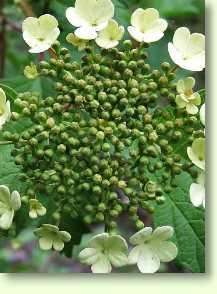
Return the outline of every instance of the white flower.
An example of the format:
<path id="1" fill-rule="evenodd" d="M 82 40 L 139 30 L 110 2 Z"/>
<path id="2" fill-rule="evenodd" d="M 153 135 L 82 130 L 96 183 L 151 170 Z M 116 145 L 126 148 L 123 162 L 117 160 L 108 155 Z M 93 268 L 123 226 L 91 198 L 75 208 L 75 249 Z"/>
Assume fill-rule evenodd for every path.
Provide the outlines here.
<path id="1" fill-rule="evenodd" d="M 66 16 L 68 20 L 73 26 L 78 27 L 75 31 L 75 35 L 79 38 L 89 40 L 97 38 L 97 31 L 101 31 L 103 29 L 107 26 L 108 22 L 114 15 L 114 6 L 110 0 L 75 0 L 75 7 L 69 7 L 66 11 Z"/>
<path id="2" fill-rule="evenodd" d="M 134 39 L 139 42 L 144 42 L 148 43 L 157 41 L 161 39 L 164 35 L 164 31 L 166 30 L 168 25 L 166 21 L 167 20 L 162 19 L 159 17 L 159 13 L 156 9 L 152 8 L 144 9 L 139 8 L 133 12 L 131 19 L 131 26 L 128 27 L 128 30 L 133 39 Z"/>
<path id="3" fill-rule="evenodd" d="M 4 124 L 8 121 L 10 120 L 11 115 L 10 106 L 10 102 L 8 101 L 6 101 L 6 96 L 4 91 L 1 87 L 0 90 L 0 130 Z"/>
<path id="4" fill-rule="evenodd" d="M 187 77 L 189 78 L 179 80 L 177 84 L 177 92 L 180 94 L 176 96 L 176 104 L 177 104 L 179 108 L 186 108 L 187 113 L 194 115 L 194 114 L 198 113 L 198 107 L 196 106 L 200 105 L 201 101 L 201 98 L 198 92 L 193 92 L 193 89 L 195 85 L 195 79 L 192 77 Z"/>
<path id="5" fill-rule="evenodd" d="M 117 22 L 116 21 L 112 19 L 113 20 L 110 20 L 106 28 L 99 32 L 97 39 L 96 37 L 96 42 L 98 46 L 103 48 L 108 49 L 117 46 L 119 42 L 122 38 L 124 33 L 124 28 L 123 26 L 119 26 Z"/>
<path id="6" fill-rule="evenodd" d="M 200 111 L 200 118 L 201 122 L 205 127 L 205 103 L 201 106 Z"/>
<path id="7" fill-rule="evenodd" d="M 127 253 L 128 255 L 128 247 L 126 241 L 121 236 L 117 235 L 110 235 L 107 233 L 103 233 L 95 236 L 89 241 L 89 247 L 84 249 L 80 252 L 79 257 L 80 261 L 89 265 L 92 265 L 91 269 L 93 273 L 110 273 L 112 269 L 112 265 L 116 267 L 120 267 L 126 265 L 128 262 Z"/>
<path id="8" fill-rule="evenodd" d="M 203 205 L 204 209 L 205 207 L 205 174 L 203 171 L 199 176 L 197 180 L 197 183 L 192 183 L 190 187 L 190 199 L 192 203 L 195 207 L 199 207 L 199 206 Z"/>
<path id="9" fill-rule="evenodd" d="M 56 226 L 48 224 L 43 224 L 42 226 L 34 231 L 34 234 L 39 237 L 39 245 L 42 250 L 48 250 L 52 249 L 52 247 L 57 251 L 61 251 L 64 247 L 64 242 L 68 242 L 71 240 L 71 236 L 68 232 L 64 231 L 59 231 L 59 228 Z"/>
<path id="10" fill-rule="evenodd" d="M 135 234 L 130 238 L 130 244 L 136 245 L 131 251 L 129 255 L 129 264 L 137 264 L 138 267 L 141 273 L 154 273 L 158 270 L 160 266 L 160 262 L 169 262 L 173 260 L 177 256 L 178 250 L 176 246 L 173 242 L 167 240 L 171 238 L 174 232 L 173 228 L 169 226 L 163 226 L 155 229 L 152 234 L 152 227 L 147 227 L 141 230 Z"/>
<path id="11" fill-rule="evenodd" d="M 30 199 L 29 201 L 30 209 L 29 213 L 29 217 L 34 219 L 38 217 L 38 216 L 42 216 L 46 214 L 46 208 L 36 199 Z"/>
<path id="12" fill-rule="evenodd" d="M 192 147 L 187 147 L 187 153 L 189 158 L 193 163 L 195 165 L 200 168 L 200 169 L 205 170 L 205 138 L 198 138 L 194 140 L 192 144 Z"/>
<path id="13" fill-rule="evenodd" d="M 1 185 L 0 188 L 0 228 L 6 230 L 10 228 L 11 227 L 14 215 L 14 212 L 18 210 L 21 206 L 21 201 L 19 193 L 17 191 L 13 191 L 11 194 L 7 186 Z"/>
<path id="14" fill-rule="evenodd" d="M 170 42 L 168 45 L 168 48 L 170 56 L 174 62 L 176 64 L 182 68 L 192 71 L 202 71 L 205 67 L 205 36 L 199 33 L 195 33 L 191 34 L 188 28 L 184 27 L 176 29 L 173 39 L 173 43 Z"/>
<path id="15" fill-rule="evenodd" d="M 49 49 L 54 43 L 57 39 L 60 33 L 60 31 L 58 27 L 58 23 L 55 17 L 51 15 L 47 14 L 40 16 L 39 18 L 31 17 L 26 18 L 23 23 L 22 27 L 23 33 L 23 37 L 25 41 L 31 48 L 29 51 L 31 53 L 38 53 L 43 52 Z"/>

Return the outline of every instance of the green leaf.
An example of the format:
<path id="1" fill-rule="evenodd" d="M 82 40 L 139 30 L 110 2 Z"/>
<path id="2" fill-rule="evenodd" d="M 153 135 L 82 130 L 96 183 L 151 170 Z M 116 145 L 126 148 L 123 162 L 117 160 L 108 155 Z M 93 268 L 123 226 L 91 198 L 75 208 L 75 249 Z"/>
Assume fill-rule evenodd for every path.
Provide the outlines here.
<path id="1" fill-rule="evenodd" d="M 174 188 L 172 192 L 166 196 L 166 200 L 164 205 L 157 207 L 154 217 L 154 222 L 155 226 L 171 225 L 175 231 L 175 235 L 174 240 L 178 247 L 179 252 L 176 260 L 177 264 L 192 272 L 205 272 L 205 220 L 204 209 L 200 208 L 195 208 L 191 203 L 189 199 L 189 188 L 192 181 L 191 177 L 186 173 L 181 173 L 183 174 L 177 177 L 177 188 Z"/>

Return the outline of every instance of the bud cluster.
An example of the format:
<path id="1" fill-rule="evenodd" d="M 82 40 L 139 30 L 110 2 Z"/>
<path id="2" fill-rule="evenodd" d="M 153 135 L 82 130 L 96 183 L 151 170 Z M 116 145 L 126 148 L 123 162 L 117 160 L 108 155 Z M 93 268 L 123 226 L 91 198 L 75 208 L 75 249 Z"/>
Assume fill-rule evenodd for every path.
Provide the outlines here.
<path id="1" fill-rule="evenodd" d="M 98 222 L 105 223 L 108 230 L 116 229 L 118 216 L 124 211 L 128 212 L 131 219 L 140 230 L 144 226 L 138 215 L 138 207 L 152 213 L 156 204 L 164 204 L 164 194 L 170 192 L 175 183 L 174 178 L 184 170 L 189 172 L 196 178 L 197 174 L 191 165 L 182 156 L 181 144 L 184 138 L 188 140 L 188 146 L 193 141 L 195 132 L 200 132 L 200 125 L 196 117 L 191 117 L 182 109 L 177 109 L 175 101 L 176 91 L 175 74 L 169 63 L 161 63 L 161 70 L 152 70 L 147 61 L 148 57 L 144 43 L 134 49 L 131 41 L 123 41 L 122 51 L 114 48 L 95 53 L 91 47 L 86 48 L 86 52 L 79 63 L 74 61 L 66 48 L 61 48 L 57 41 L 55 47 L 57 58 L 41 62 L 38 71 L 42 75 L 53 80 L 55 95 L 43 98 L 36 93 L 21 93 L 14 102 L 14 111 L 12 115 L 13 121 L 23 121 L 27 125 L 22 132 L 18 134 L 13 131 L 4 133 L 5 139 L 13 141 L 15 147 L 12 151 L 16 164 L 20 166 L 22 170 L 21 178 L 25 183 L 25 195 L 30 199 L 39 194 L 48 199 L 55 208 L 53 217 L 57 216 L 58 220 L 66 215 L 70 217 L 81 218 L 87 224 Z M 128 202 L 122 200 L 122 193 L 128 198 Z"/>

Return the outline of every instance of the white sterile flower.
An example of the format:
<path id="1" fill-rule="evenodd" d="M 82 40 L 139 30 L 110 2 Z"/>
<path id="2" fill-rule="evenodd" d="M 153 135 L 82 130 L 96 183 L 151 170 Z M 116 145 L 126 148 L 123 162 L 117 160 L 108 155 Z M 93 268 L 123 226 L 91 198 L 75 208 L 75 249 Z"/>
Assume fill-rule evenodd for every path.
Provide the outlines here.
<path id="1" fill-rule="evenodd" d="M 194 114 L 198 113 L 198 107 L 196 106 L 200 105 L 201 101 L 201 98 L 198 92 L 193 92 L 193 89 L 195 85 L 195 79 L 192 77 L 187 77 L 189 78 L 179 80 L 177 84 L 177 90 L 178 94 L 176 97 L 176 104 L 177 104 L 179 108 L 186 108 L 187 113 L 194 115 Z"/>
<path id="2" fill-rule="evenodd" d="M 30 209 L 29 212 L 29 217 L 34 219 L 38 217 L 38 216 L 42 216 L 46 214 L 46 208 L 36 199 L 30 199 L 29 202 Z"/>
<path id="3" fill-rule="evenodd" d="M 198 138 L 194 140 L 191 147 L 187 147 L 187 153 L 189 158 L 193 163 L 195 165 L 200 168 L 200 169 L 205 170 L 205 138 Z"/>
<path id="4" fill-rule="evenodd" d="M 129 255 L 129 264 L 137 264 L 138 267 L 141 273 L 155 273 L 160 267 L 160 262 L 169 262 L 176 258 L 178 251 L 176 245 L 172 242 L 167 240 L 172 237 L 174 231 L 171 226 L 163 226 L 156 228 L 153 233 L 151 227 L 147 227 L 141 230 L 135 234 L 130 238 L 130 244 L 136 245 L 131 251 Z"/>
<path id="5" fill-rule="evenodd" d="M 128 27 L 128 30 L 133 39 L 134 39 L 139 42 L 144 42 L 149 43 L 154 42 L 159 40 L 164 36 L 164 32 L 167 28 L 168 25 L 166 20 L 160 18 L 159 13 L 156 9 L 152 8 L 145 9 L 137 8 L 132 15 L 131 20 L 131 26 Z"/>
<path id="6" fill-rule="evenodd" d="M 122 39 L 124 32 L 124 28 L 123 26 L 119 26 L 117 22 L 116 21 L 112 19 L 113 20 L 110 20 L 106 28 L 101 31 L 98 33 L 98 37 L 96 38 L 96 42 L 99 47 L 107 49 L 112 48 L 118 45 L 119 41 Z"/>
<path id="7" fill-rule="evenodd" d="M 190 199 L 192 203 L 195 207 L 199 207 L 199 206 L 203 205 L 204 209 L 205 207 L 205 174 L 203 171 L 199 176 L 197 180 L 197 183 L 192 183 L 190 187 Z"/>
<path id="8" fill-rule="evenodd" d="M 91 269 L 93 273 L 110 273 L 112 269 L 112 265 L 115 267 L 120 267 L 126 265 L 128 262 L 127 254 L 128 256 L 128 247 L 126 242 L 124 238 L 119 235 L 110 235 L 107 233 L 103 233 L 95 236 L 90 240 L 88 245 L 89 247 L 84 249 L 80 252 L 79 257 L 80 261 L 89 265 L 92 265 Z"/>
<path id="9" fill-rule="evenodd" d="M 64 242 L 68 242 L 71 240 L 71 236 L 68 232 L 64 231 L 59 231 L 59 228 L 56 226 L 48 224 L 43 224 L 42 226 L 34 231 L 34 234 L 39 237 L 39 245 L 42 250 L 48 250 L 52 249 L 52 247 L 57 251 L 61 251 L 64 247 Z"/>
<path id="10" fill-rule="evenodd" d="M 18 210 L 21 206 L 21 201 L 19 193 L 17 191 L 13 191 L 11 194 L 7 186 L 1 185 L 0 188 L 0 228 L 6 230 L 10 228 L 11 227 L 14 215 L 14 212 Z"/>
<path id="11" fill-rule="evenodd" d="M 89 40 L 97 38 L 97 31 L 101 31 L 103 29 L 107 26 L 108 22 L 114 15 L 114 6 L 110 0 L 75 0 L 75 7 L 69 7 L 66 11 L 66 16 L 68 20 L 73 26 L 77 27 L 74 33 L 78 38 L 83 39 Z"/>
<path id="12" fill-rule="evenodd" d="M 201 123 L 205 126 L 205 103 L 201 106 L 200 111 L 200 119 Z"/>
<path id="13" fill-rule="evenodd" d="M 169 42 L 168 47 L 169 53 L 171 58 L 174 62 L 176 64 L 182 68 L 192 71 L 202 71 L 205 67 L 205 36 L 199 33 L 195 33 L 191 34 L 188 28 L 184 27 L 176 29 L 173 39 L 173 43 Z"/>
<path id="14" fill-rule="evenodd" d="M 6 101 L 6 96 L 4 91 L 1 87 L 0 90 L 0 130 L 4 124 L 8 121 L 10 120 L 11 115 L 10 106 L 10 102 L 8 101 Z"/>
<path id="15" fill-rule="evenodd" d="M 54 43 L 57 39 L 60 33 L 60 31 L 58 27 L 58 23 L 57 19 L 53 16 L 48 14 L 44 14 L 46 15 L 43 15 L 38 18 L 33 17 L 29 17 L 25 19 L 22 25 L 23 35 L 25 42 L 32 48 L 28 51 L 31 53 L 40 53 L 45 51 L 49 49 Z"/>

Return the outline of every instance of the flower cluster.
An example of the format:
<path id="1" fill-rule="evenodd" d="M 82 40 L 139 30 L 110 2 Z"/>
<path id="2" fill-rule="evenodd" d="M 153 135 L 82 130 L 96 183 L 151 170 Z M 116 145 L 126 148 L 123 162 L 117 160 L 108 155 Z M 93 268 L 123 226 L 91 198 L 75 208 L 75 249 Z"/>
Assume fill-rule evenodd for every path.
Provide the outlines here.
<path id="1" fill-rule="evenodd" d="M 109 235 L 108 233 L 104 233 L 94 236 L 89 242 L 88 247 L 82 250 L 79 255 L 81 262 L 91 265 L 91 269 L 93 273 L 110 273 L 112 269 L 112 266 L 117 267 L 125 266 L 129 264 L 136 264 L 141 273 L 153 273 L 159 270 L 160 266 L 160 261 L 165 262 L 171 262 L 177 255 L 178 251 L 176 245 L 167 239 L 172 238 L 173 232 L 173 228 L 169 226 L 163 226 L 155 229 L 152 234 L 152 227 L 146 227 L 130 237 L 130 243 L 135 246 L 130 252 L 128 257 L 128 245 L 124 238 L 119 235 Z"/>
<path id="2" fill-rule="evenodd" d="M 23 38 L 30 47 L 30 53 L 38 53 L 48 50 L 52 53 L 50 59 L 26 67 L 24 73 L 27 78 L 32 79 L 42 76 L 52 80 L 53 96 L 41 97 L 40 93 L 30 92 L 20 93 L 12 104 L 12 113 L 4 91 L 0 88 L 0 128 L 11 118 L 11 128 L 2 132 L 3 138 L 13 144 L 11 154 L 21 171 L 20 179 L 25 182 L 22 192 L 23 203 L 28 206 L 30 218 L 46 217 L 49 223 L 44 224 L 33 232 L 39 239 L 39 247 L 44 250 L 54 249 L 60 252 L 64 247 L 64 243 L 70 241 L 71 236 L 68 232 L 60 230 L 66 219 L 81 219 L 85 225 L 100 223 L 105 224 L 105 233 L 95 236 L 89 243 L 89 247 L 81 251 L 79 257 L 81 261 L 91 266 L 92 271 L 96 273 L 110 273 L 113 267 L 136 264 L 142 273 L 153 273 L 159 269 L 160 261 L 168 262 L 174 259 L 178 252 L 176 245 L 169 240 L 173 234 L 173 228 L 169 226 L 159 227 L 152 232 L 152 228 L 145 226 L 139 215 L 140 208 L 152 214 L 156 206 L 164 203 L 166 195 L 171 192 L 176 183 L 174 179 L 185 170 L 198 181 L 190 186 L 191 201 L 196 206 L 205 205 L 204 182 L 205 158 L 205 141 L 203 128 L 205 124 L 205 105 L 199 91 L 194 92 L 195 80 L 192 76 L 177 81 L 176 71 L 178 67 L 193 71 L 201 71 L 205 66 L 204 36 L 200 34 L 191 34 L 187 28 L 180 28 L 174 33 L 173 43 L 168 44 L 169 53 L 176 66 L 163 62 L 158 69 L 152 69 L 148 61 L 147 49 L 151 43 L 159 40 L 163 37 L 168 25 L 166 20 L 162 19 L 156 9 L 137 9 L 132 15 L 128 31 L 133 40 L 122 41 L 119 49 L 115 48 L 123 37 L 125 30 L 114 19 L 114 6 L 110 0 L 75 0 L 75 7 L 71 7 L 66 10 L 66 18 L 77 29 L 67 36 L 67 41 L 84 52 L 80 61 L 74 61 L 68 49 L 61 46 L 57 39 L 60 32 L 56 18 L 47 14 L 38 18 L 28 17 L 23 24 Z M 20 208 L 20 197 L 17 191 L 11 194 L 6 186 L 0 186 L 0 228 L 9 229 L 12 223 L 14 212 Z M 128 255 L 128 245 L 124 238 L 117 234 L 118 218 L 125 211 L 130 220 L 139 231 L 128 240 L 134 247 Z M 187 139 L 188 148 L 185 155 L 178 154 L 176 150 L 183 138 Z M 17 122 L 28 122 L 26 128 L 18 133 L 14 127 Z M 96 45 L 102 48 L 95 51 Z M 123 195 L 128 201 L 123 201 Z"/>

